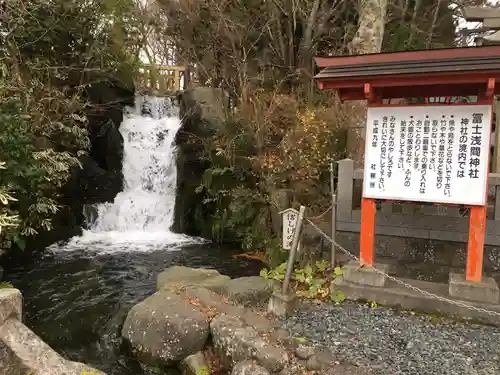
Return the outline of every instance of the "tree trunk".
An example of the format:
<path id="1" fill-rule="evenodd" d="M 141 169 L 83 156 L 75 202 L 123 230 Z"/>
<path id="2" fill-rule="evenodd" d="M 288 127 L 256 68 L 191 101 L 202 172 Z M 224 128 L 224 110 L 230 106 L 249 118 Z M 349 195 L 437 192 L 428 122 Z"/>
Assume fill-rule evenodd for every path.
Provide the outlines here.
<path id="1" fill-rule="evenodd" d="M 356 55 L 361 54 L 376 53 L 381 51 L 382 44 L 383 40 L 387 9 L 387 0 L 359 0 L 359 16 L 358 29 L 351 43 L 350 48 L 351 54 Z"/>
<path id="2" fill-rule="evenodd" d="M 359 14 L 358 29 L 350 45 L 350 52 L 354 55 L 374 53 L 380 52 L 382 47 L 387 10 L 387 0 L 359 0 Z M 365 118 L 359 124 L 352 124 L 348 131 L 347 146 L 348 156 L 353 159 L 358 166 L 362 164 L 364 157 Z"/>

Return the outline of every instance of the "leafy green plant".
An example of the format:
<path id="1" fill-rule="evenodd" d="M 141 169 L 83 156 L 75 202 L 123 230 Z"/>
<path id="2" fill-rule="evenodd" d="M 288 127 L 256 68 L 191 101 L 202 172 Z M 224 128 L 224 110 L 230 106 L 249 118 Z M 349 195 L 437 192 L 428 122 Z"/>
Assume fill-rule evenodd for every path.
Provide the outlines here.
<path id="1" fill-rule="evenodd" d="M 287 262 L 283 262 L 285 263 L 282 263 L 278 266 L 276 268 L 272 269 L 263 268 L 260 272 L 260 276 L 268 280 L 273 280 L 280 281 L 280 282 L 284 280 L 287 266 Z"/>
<path id="2" fill-rule="evenodd" d="M 9 248 L 16 244 L 17 248 L 24 249 L 27 238 L 53 229 L 55 216 L 63 207 L 63 191 L 76 168 L 81 167 L 80 160 L 87 152 L 90 146 L 89 127 L 89 118 L 101 113 L 107 102 L 106 84 L 112 83 L 116 86 L 127 87 L 136 59 L 130 48 L 137 20 L 134 16 L 135 3 L 130 0 L 93 0 L 82 2 L 71 0 L 27 1 L 7 0 L 2 3 L 1 13 L 8 22 L 0 22 L 0 133 L 1 167 L 0 180 L 0 249 Z M 91 103 L 99 103 L 98 109 Z"/>
<path id="3" fill-rule="evenodd" d="M 338 303 L 342 302 L 345 298 L 344 294 L 340 291 L 331 291 L 329 287 L 328 278 L 328 272 L 332 271 L 332 279 L 343 275 L 343 269 L 340 267 L 336 267 L 332 270 L 329 262 L 324 261 L 318 261 L 312 265 L 307 265 L 303 268 L 293 269 L 292 277 L 297 295 L 308 298 L 315 299 L 328 297 L 333 302 Z M 287 261 L 272 269 L 263 268 L 260 273 L 260 276 L 266 279 L 274 280 L 282 282 L 285 278 L 287 263 Z"/>
<path id="4" fill-rule="evenodd" d="M 308 342 L 307 338 L 301 337 L 297 337 L 296 336 L 295 341 L 300 344 L 304 344 Z"/>
<path id="5" fill-rule="evenodd" d="M 10 210 L 8 208 L 9 203 L 13 202 L 17 200 L 9 192 L 7 187 L 0 186 L 0 235 L 3 229 L 8 228 L 15 228 L 18 223 L 18 215 L 12 215 Z M 0 169 L 6 169 L 6 163 L 1 161 L 0 162 Z"/>
<path id="6" fill-rule="evenodd" d="M 196 375 L 210 375 L 210 371 L 208 367 L 209 366 L 204 366 L 202 367 L 196 371 Z"/>

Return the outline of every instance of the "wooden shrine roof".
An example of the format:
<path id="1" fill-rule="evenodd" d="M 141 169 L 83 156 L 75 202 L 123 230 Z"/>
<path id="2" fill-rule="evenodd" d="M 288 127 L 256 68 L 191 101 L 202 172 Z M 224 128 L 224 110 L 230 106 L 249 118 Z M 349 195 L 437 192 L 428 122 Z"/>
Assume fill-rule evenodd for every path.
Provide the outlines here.
<path id="1" fill-rule="evenodd" d="M 385 53 L 336 57 L 316 57 L 316 63 L 322 70 L 315 77 L 320 83 L 320 88 L 334 88 L 339 90 L 341 100 L 359 100 L 364 99 L 364 85 L 368 82 L 377 93 L 385 98 L 394 98 L 428 96 L 465 95 L 480 95 L 484 90 L 489 78 L 493 78 L 500 83 L 500 46 L 486 46 L 419 51 Z M 500 84 L 496 84 L 495 94 L 500 94 Z"/>

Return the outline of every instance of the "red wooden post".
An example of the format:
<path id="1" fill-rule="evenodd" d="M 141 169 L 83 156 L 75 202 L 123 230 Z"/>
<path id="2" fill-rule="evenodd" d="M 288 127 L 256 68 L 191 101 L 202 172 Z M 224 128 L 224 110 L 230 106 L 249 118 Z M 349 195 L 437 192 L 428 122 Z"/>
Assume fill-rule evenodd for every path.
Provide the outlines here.
<path id="1" fill-rule="evenodd" d="M 469 233 L 467 253 L 466 280 L 471 281 L 480 282 L 482 278 L 483 268 L 483 261 L 484 241 L 486 222 L 486 216 L 487 206 L 472 206 L 470 212 L 470 216 Z"/>
<path id="2" fill-rule="evenodd" d="M 486 191 L 484 192 L 486 197 L 484 206 L 472 206 L 470 210 L 469 233 L 467 251 L 466 276 L 466 280 L 470 281 L 479 282 L 482 280 L 483 266 L 484 242 L 486 229 L 487 209 L 488 187 L 486 184 Z M 495 79 L 491 77 L 488 81 L 486 91 L 482 98 L 479 97 L 478 104 L 488 104 L 493 106 L 495 83 Z M 491 128 L 492 124 L 490 124 L 490 135 L 491 133 Z M 491 117 L 493 120 L 493 115 Z"/>
<path id="3" fill-rule="evenodd" d="M 365 265 L 373 266 L 374 262 L 374 238 L 376 207 L 375 200 L 367 198 L 363 198 L 361 204 L 361 216 L 360 239 L 360 255 L 361 263 Z"/>
<path id="4" fill-rule="evenodd" d="M 363 198 L 361 204 L 361 214 L 360 237 L 360 260 L 363 265 L 373 266 L 374 262 L 375 238 L 375 227 L 376 205 L 374 199 L 367 198 Z M 365 82 L 364 89 L 364 93 L 369 106 L 371 105 L 376 104 L 376 98 L 373 90 L 371 84 Z"/>

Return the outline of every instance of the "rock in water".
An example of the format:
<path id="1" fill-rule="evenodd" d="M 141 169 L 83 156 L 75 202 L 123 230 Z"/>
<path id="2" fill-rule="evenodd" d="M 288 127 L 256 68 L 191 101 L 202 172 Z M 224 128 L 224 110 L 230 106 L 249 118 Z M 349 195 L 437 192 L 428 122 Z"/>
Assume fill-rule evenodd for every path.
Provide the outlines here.
<path id="1" fill-rule="evenodd" d="M 264 279 L 259 276 L 251 276 L 249 277 L 242 277 L 231 280 L 228 284 L 228 291 L 227 291 L 229 300 L 247 305 L 252 304 L 266 303 L 273 291 L 274 281 Z"/>
<path id="2" fill-rule="evenodd" d="M 204 314 L 186 300 L 167 290 L 162 290 L 136 305 L 129 311 L 122 330 L 122 337 L 130 344 L 138 358 L 146 363 L 155 363 L 159 361 L 167 365 L 172 365 L 191 355 L 203 349 L 209 334 L 209 324 Z"/>
<path id="3" fill-rule="evenodd" d="M 243 361 L 238 363 L 237 363 L 234 367 L 231 373 L 231 375 L 270 375 L 270 372 L 266 369 L 265 368 L 258 365 L 251 361 Z"/>
<path id="4" fill-rule="evenodd" d="M 168 289 L 176 289 L 187 286 L 201 286 L 218 293 L 226 293 L 228 282 L 231 280 L 228 276 L 222 275 L 216 270 L 199 268 L 192 268 L 181 266 L 174 266 L 168 268 L 157 276 L 157 290 Z"/>

